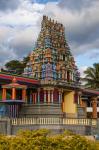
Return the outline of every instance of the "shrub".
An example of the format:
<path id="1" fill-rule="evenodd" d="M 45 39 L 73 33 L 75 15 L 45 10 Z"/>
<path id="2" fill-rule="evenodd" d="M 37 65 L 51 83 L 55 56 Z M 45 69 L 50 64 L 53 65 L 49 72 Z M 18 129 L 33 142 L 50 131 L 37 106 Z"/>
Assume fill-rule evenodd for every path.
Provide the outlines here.
<path id="1" fill-rule="evenodd" d="M 96 142 L 88 140 L 85 138 L 81 136 L 72 134 L 71 132 L 65 131 L 65 133 L 58 135 L 52 135 L 48 133 L 50 133 L 49 130 L 41 129 L 43 130 L 37 130 L 33 131 L 27 130 L 25 131 L 21 131 L 15 136 L 10 137 L 1 135 L 0 138 L 0 150 L 99 150 L 99 142 Z"/>

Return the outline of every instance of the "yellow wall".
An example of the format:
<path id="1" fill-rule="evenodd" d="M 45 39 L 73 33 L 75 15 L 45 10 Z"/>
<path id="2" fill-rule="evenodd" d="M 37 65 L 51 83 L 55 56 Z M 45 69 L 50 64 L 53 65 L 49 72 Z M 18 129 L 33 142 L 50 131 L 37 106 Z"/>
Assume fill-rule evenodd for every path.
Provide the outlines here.
<path id="1" fill-rule="evenodd" d="M 68 115 L 71 114 L 71 117 L 74 116 L 76 117 L 77 116 L 77 112 L 76 105 L 78 105 L 74 103 L 74 91 L 68 91 L 70 92 L 65 92 L 64 95 L 64 103 L 63 112 L 67 113 Z"/>

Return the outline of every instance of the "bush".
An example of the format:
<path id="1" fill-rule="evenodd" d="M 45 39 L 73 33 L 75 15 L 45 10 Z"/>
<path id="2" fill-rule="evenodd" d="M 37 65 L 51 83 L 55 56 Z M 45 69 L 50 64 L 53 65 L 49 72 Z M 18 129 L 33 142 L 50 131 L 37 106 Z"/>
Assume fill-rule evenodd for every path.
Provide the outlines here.
<path id="1" fill-rule="evenodd" d="M 52 135 L 48 133 L 50 133 L 49 130 L 41 129 L 43 130 L 38 130 L 32 131 L 28 130 L 24 131 L 20 131 L 16 136 L 9 137 L 0 135 L 0 150 L 99 150 L 99 143 L 97 142 L 92 141 L 88 140 L 81 136 L 77 135 L 75 135 L 70 132 L 65 131 L 65 133 L 58 135 Z"/>
<path id="2" fill-rule="evenodd" d="M 10 143 L 8 142 L 10 142 L 8 137 L 4 136 L 5 135 L 0 135 L 0 150 L 9 150 L 10 146 Z"/>

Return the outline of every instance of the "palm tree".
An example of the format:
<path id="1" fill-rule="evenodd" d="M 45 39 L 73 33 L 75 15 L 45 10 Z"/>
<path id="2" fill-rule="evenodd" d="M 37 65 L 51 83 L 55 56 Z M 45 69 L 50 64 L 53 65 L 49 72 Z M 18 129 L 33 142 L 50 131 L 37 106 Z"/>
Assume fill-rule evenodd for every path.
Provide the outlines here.
<path id="1" fill-rule="evenodd" d="M 89 88 L 98 89 L 99 87 L 99 63 L 95 63 L 94 62 L 93 67 L 89 67 L 84 71 L 85 77 L 84 79 L 86 83 L 85 86 Z"/>

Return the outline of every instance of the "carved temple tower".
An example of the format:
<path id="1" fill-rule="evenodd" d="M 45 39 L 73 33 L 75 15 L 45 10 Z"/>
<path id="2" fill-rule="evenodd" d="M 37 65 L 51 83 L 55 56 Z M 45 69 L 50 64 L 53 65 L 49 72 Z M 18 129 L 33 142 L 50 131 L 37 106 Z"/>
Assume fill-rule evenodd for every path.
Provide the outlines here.
<path id="1" fill-rule="evenodd" d="M 64 112 L 65 110 L 64 99 L 65 95 L 69 95 L 67 94 L 73 91 L 73 101 L 77 101 L 79 100 L 74 100 L 76 95 L 77 98 L 76 88 L 78 88 L 79 84 L 79 73 L 76 65 L 75 64 L 74 58 L 71 53 L 65 37 L 65 30 L 63 25 L 54 21 L 55 20 L 48 19 L 48 17 L 43 15 L 43 19 L 41 25 L 41 30 L 38 37 L 34 50 L 31 52 L 30 56 L 30 60 L 25 69 L 25 70 L 24 74 L 28 76 L 32 77 L 40 81 L 40 86 L 37 90 L 35 103 L 50 104 L 60 104 L 60 107 L 61 105 Z"/>

